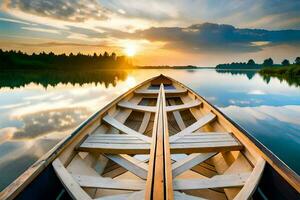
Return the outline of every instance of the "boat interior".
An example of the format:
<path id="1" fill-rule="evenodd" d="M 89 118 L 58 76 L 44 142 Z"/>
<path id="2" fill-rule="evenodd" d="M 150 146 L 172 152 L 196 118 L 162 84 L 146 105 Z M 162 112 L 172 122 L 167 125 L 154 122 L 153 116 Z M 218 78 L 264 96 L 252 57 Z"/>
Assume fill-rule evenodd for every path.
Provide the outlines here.
<path id="1" fill-rule="evenodd" d="M 52 163 L 55 173 L 71 197 L 75 199 L 97 199 L 101 200 L 124 199 L 212 199 L 216 200 L 239 199 L 249 199 L 255 190 L 265 167 L 265 161 L 254 149 L 247 138 L 216 109 L 200 96 L 180 83 L 170 78 L 161 75 L 139 85 L 123 95 L 101 111 L 97 116 L 86 125 L 87 127 L 78 137 L 74 138 L 72 144 L 62 151 Z"/>

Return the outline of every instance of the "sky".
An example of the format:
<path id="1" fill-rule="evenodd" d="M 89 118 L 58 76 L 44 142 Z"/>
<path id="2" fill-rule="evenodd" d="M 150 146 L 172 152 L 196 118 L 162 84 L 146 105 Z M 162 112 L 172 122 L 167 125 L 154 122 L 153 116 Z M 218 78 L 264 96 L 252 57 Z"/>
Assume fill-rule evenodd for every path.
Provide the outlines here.
<path id="1" fill-rule="evenodd" d="M 109 52 L 115 52 L 119 55 L 130 55 L 135 65 L 181 65 L 214 66 L 219 63 L 238 62 L 246 61 L 251 58 L 260 64 L 265 58 L 272 57 L 278 64 L 285 58 L 294 61 L 295 57 L 300 56 L 300 0 L 171 0 L 87 0 L 0 0 L 0 48 L 7 50 L 20 50 L 29 53 L 38 52 L 71 53 L 76 53 L 80 52 L 86 54 Z"/>

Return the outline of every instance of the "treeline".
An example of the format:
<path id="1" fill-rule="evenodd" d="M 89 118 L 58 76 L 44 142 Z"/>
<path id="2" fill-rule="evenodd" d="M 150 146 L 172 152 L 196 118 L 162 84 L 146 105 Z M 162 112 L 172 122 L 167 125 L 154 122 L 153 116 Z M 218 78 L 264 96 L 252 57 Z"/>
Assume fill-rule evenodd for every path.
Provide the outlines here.
<path id="1" fill-rule="evenodd" d="M 79 53 L 75 55 L 71 52 L 69 55 L 63 54 L 57 55 L 52 52 L 48 53 L 43 52 L 38 54 L 34 53 L 30 55 L 19 51 L 4 51 L 0 48 L 0 69 L 22 69 L 20 70 L 29 69 L 39 69 L 37 70 L 48 69 L 62 70 L 81 69 L 83 70 L 88 69 L 109 69 L 124 68 L 132 66 L 128 61 L 128 59 L 124 56 L 118 56 L 114 53 L 110 54 L 106 52 L 102 54 L 98 54 L 94 53 L 93 55 L 86 55 Z"/>
<path id="2" fill-rule="evenodd" d="M 299 58 L 298 56 L 292 64 L 286 59 L 283 60 L 280 66 L 274 67 L 274 65 L 268 65 L 260 70 L 259 73 L 259 74 L 263 76 L 264 79 L 270 79 L 270 77 L 277 77 L 280 81 L 285 80 L 290 85 L 300 86 L 300 56 Z"/>
<path id="3" fill-rule="evenodd" d="M 279 64 L 274 64 L 274 62 L 272 58 L 268 58 L 264 60 L 262 64 L 258 64 L 252 59 L 251 59 L 247 62 L 234 62 L 230 64 L 220 64 L 216 66 L 216 69 L 261 69 L 265 67 L 272 67 L 287 66 L 291 65 L 289 60 L 288 59 L 284 59 L 281 63 L 281 65 Z M 294 62 L 293 64 L 298 65 L 300 65 L 300 57 L 297 57 Z"/>
<path id="4" fill-rule="evenodd" d="M 136 66 L 137 68 L 142 69 L 198 69 L 199 67 L 191 65 L 181 66 L 175 66 L 163 65 L 153 66 L 149 65 L 151 66 Z"/>
<path id="5" fill-rule="evenodd" d="M 260 64 L 256 64 L 254 60 L 252 59 L 250 59 L 247 63 L 245 62 L 235 62 L 224 64 L 220 64 L 216 66 L 216 69 L 260 69 L 261 67 L 261 65 Z"/>

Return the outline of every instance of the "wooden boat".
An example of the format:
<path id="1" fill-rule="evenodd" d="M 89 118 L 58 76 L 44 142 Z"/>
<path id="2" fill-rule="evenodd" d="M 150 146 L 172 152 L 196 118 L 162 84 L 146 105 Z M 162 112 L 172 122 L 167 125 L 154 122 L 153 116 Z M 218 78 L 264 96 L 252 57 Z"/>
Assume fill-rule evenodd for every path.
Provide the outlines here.
<path id="1" fill-rule="evenodd" d="M 262 145 L 203 98 L 182 84 L 168 77 L 161 75 L 144 82 L 130 90 L 96 113 L 81 125 L 68 137 L 60 143 L 38 161 L 1 193 L 0 199 L 97 199 L 101 200 L 128 199 L 293 199 L 299 199 L 300 184 L 299 176 L 290 169 Z"/>

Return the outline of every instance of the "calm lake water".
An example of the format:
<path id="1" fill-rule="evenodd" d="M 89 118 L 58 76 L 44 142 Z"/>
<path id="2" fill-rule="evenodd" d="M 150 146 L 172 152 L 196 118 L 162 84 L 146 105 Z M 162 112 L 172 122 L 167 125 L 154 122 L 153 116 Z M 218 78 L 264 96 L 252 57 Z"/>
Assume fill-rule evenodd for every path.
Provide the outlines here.
<path id="1" fill-rule="evenodd" d="M 215 105 L 272 151 L 292 169 L 300 175 L 300 87 L 290 85 L 284 81 L 280 81 L 276 78 L 264 79 L 254 72 L 242 72 L 221 73 L 211 69 L 193 70 L 137 70 L 116 72 L 112 71 L 82 72 L 31 72 L 0 72 L 0 191 L 15 179 L 40 157 L 54 146 L 59 141 L 71 133 L 73 129 L 90 115 L 130 88 L 152 76 L 162 73 L 176 79 L 185 84 L 204 97 L 210 102 Z"/>

